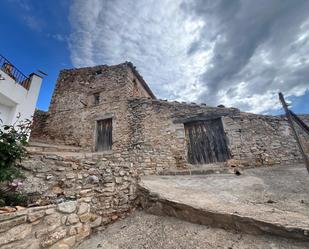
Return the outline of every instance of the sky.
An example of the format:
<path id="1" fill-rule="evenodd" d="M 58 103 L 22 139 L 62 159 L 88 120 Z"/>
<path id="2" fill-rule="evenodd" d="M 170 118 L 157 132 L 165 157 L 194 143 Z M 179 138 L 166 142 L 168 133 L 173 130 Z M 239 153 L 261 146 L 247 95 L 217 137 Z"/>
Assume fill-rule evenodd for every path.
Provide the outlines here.
<path id="1" fill-rule="evenodd" d="M 60 69 L 107 64 L 109 65 L 132 61 L 158 98 L 163 99 L 202 103 L 212 106 L 222 105 L 239 108 L 243 111 L 265 114 L 283 114 L 278 98 L 278 91 L 283 92 L 289 102 L 293 111 L 297 113 L 309 113 L 309 0 L 303 0 L 128 0 L 1 0 L 0 29 L 2 33 L 0 41 L 0 52 L 22 71 L 27 74 L 39 69 L 49 74 L 44 79 L 38 102 L 37 108 L 47 111 Z"/>

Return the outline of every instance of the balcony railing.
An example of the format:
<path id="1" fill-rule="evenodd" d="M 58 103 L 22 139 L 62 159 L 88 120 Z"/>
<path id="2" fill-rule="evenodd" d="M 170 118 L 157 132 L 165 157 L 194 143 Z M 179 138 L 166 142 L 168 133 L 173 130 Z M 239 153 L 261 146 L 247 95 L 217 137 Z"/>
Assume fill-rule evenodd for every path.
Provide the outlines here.
<path id="1" fill-rule="evenodd" d="M 19 70 L 9 61 L 3 56 L 0 53 L 0 69 L 8 75 L 13 79 L 14 79 L 16 83 L 20 84 L 22 86 L 26 89 L 29 90 L 30 86 L 30 78 L 26 76 Z"/>

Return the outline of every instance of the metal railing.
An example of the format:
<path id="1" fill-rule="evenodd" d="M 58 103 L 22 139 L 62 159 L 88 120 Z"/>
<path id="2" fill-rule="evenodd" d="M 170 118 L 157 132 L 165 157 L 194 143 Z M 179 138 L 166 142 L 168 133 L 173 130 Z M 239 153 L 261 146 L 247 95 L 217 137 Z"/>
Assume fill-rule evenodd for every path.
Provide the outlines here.
<path id="1" fill-rule="evenodd" d="M 11 77 L 17 83 L 24 87 L 25 89 L 29 90 L 31 81 L 30 82 L 30 78 L 26 76 L 19 70 L 8 60 L 3 56 L 0 53 L 0 69 L 5 73 Z"/>

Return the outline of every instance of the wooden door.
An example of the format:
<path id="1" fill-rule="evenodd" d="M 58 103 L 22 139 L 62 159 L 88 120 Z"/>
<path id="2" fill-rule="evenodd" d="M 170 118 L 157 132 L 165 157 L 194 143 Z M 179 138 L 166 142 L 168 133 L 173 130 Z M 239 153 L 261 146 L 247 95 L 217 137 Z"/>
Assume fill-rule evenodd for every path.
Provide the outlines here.
<path id="1" fill-rule="evenodd" d="M 96 134 L 96 151 L 104 151 L 111 150 L 112 148 L 112 119 L 105 119 L 103 120 L 99 120 L 97 121 Z"/>
<path id="2" fill-rule="evenodd" d="M 188 149 L 188 159 L 189 163 L 194 164 L 203 164 L 219 162 L 223 162 L 229 159 L 229 153 L 227 145 L 226 138 L 221 119 L 220 118 L 211 120 L 193 122 L 185 124 L 185 128 L 186 138 Z"/>

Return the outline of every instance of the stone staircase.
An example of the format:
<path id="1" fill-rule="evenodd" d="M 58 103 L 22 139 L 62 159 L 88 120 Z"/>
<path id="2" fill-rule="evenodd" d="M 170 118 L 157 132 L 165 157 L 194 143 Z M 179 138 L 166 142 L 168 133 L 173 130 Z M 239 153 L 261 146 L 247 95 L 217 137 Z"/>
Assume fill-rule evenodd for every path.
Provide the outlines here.
<path id="1" fill-rule="evenodd" d="M 29 154 L 34 155 L 43 155 L 50 158 L 55 157 L 60 157 L 69 159 L 71 158 L 82 159 L 93 158 L 97 157 L 101 153 L 94 153 L 86 150 L 80 147 L 61 145 L 51 144 L 36 142 L 29 142 L 27 146 L 26 145 L 26 150 Z"/>
<path id="2" fill-rule="evenodd" d="M 81 152 L 82 150 L 82 148 L 81 147 L 69 146 L 61 145 L 49 144 L 37 142 L 29 142 L 28 146 L 26 148 L 28 152 L 68 152 Z"/>
<path id="3" fill-rule="evenodd" d="M 230 229 L 245 233 L 254 234 L 267 234 L 295 239 L 305 240 L 309 240 L 309 211 L 308 194 L 306 190 L 309 184 L 304 166 L 300 166 L 291 170 L 268 172 L 273 169 L 261 169 L 260 172 L 252 168 L 239 177 L 234 174 L 183 175 L 163 176 L 144 176 L 139 184 L 140 201 L 145 210 L 152 214 L 172 216 L 194 223 L 225 229 Z M 293 174 L 303 178 L 290 183 L 292 185 L 287 184 Z M 275 176 L 284 178 L 278 182 L 270 183 Z M 294 185 L 290 190 L 286 187 L 282 187 L 281 183 L 290 186 Z M 267 172 L 269 179 L 263 177 Z M 278 172 L 287 175 L 281 176 Z M 283 192 L 287 189 L 287 193 Z M 296 193 L 296 188 L 299 193 Z"/>

